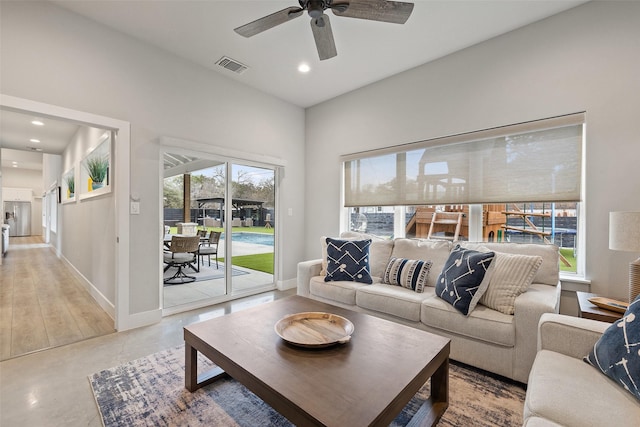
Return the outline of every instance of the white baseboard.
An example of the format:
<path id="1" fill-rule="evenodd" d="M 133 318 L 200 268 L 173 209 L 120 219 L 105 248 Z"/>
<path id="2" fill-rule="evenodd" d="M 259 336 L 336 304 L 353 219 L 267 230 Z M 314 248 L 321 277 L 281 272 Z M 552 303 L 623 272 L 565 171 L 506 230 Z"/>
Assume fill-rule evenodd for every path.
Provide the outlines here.
<path id="1" fill-rule="evenodd" d="M 277 289 L 281 291 L 292 289 L 297 287 L 297 278 L 293 278 L 293 279 L 284 280 L 282 281 L 278 281 L 276 284 Z"/>
<path id="2" fill-rule="evenodd" d="M 136 328 L 151 325 L 160 322 L 162 319 L 163 314 L 161 309 L 155 309 L 149 311 L 138 313 L 130 314 L 126 316 L 126 319 L 122 319 L 117 327 L 118 332 L 119 332 Z"/>
<path id="3" fill-rule="evenodd" d="M 116 314 L 115 313 L 115 305 L 104 296 L 82 273 L 63 255 L 56 250 L 56 253 L 63 262 L 74 271 L 83 286 L 89 293 L 102 309 L 115 321 Z"/>

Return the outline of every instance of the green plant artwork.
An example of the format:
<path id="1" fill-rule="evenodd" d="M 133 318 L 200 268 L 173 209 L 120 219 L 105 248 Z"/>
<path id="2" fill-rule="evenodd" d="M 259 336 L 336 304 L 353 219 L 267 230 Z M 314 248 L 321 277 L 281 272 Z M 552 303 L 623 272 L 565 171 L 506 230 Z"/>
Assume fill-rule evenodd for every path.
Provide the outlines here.
<path id="1" fill-rule="evenodd" d="M 107 156 L 94 156 L 86 159 L 85 167 L 91 180 L 96 183 L 100 183 L 104 182 L 107 176 L 108 169 L 109 163 Z"/>
<path id="2" fill-rule="evenodd" d="M 70 175 L 66 177 L 66 182 L 69 193 L 74 194 L 75 192 L 75 179 L 74 175 Z"/>

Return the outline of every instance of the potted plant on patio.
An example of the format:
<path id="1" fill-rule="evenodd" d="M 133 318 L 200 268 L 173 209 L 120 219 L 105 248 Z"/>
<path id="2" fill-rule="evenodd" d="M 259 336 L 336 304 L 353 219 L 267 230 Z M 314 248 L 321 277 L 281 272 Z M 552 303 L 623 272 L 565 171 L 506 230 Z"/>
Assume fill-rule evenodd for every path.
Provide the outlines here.
<path id="1" fill-rule="evenodd" d="M 107 156 L 94 156 L 87 159 L 85 165 L 90 180 L 91 186 L 91 190 L 95 190 L 104 186 L 104 182 L 107 178 L 109 163 Z"/>

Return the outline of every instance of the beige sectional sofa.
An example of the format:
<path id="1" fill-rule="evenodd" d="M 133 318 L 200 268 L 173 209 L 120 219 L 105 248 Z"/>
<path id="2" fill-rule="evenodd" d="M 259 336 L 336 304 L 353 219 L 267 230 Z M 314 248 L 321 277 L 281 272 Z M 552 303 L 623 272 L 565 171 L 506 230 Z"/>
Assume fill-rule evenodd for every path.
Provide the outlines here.
<path id="1" fill-rule="evenodd" d="M 539 321 L 538 352 L 529 379 L 524 411 L 524 427 L 543 426 L 592 427 L 610 426 L 621 427 L 640 426 L 640 402 L 620 386 L 592 366 L 584 362 L 583 358 L 589 353 L 603 333 L 611 324 L 588 319 L 578 318 L 556 314 L 544 314 Z"/>
<path id="2" fill-rule="evenodd" d="M 343 233 L 342 239 L 373 239 L 369 251 L 369 261 L 373 284 L 348 281 L 324 282 L 323 259 L 300 262 L 298 266 L 298 294 L 345 308 L 367 313 L 444 336 L 451 339 L 451 358 L 456 360 L 524 383 L 528 381 L 530 371 L 536 352 L 538 321 L 543 313 L 558 313 L 560 297 L 559 270 L 559 252 L 556 246 L 548 245 L 501 243 L 475 243 L 460 242 L 462 246 L 469 248 L 496 251 L 503 253 L 534 255 L 542 257 L 542 263 L 538 269 L 528 290 L 515 298 L 515 314 L 508 315 L 479 304 L 467 317 L 435 294 L 436 281 L 453 247 L 452 242 L 421 239 L 403 239 L 388 240 L 355 233 Z M 391 257 L 433 261 L 424 292 L 418 293 L 406 288 L 382 283 L 382 276 Z"/>

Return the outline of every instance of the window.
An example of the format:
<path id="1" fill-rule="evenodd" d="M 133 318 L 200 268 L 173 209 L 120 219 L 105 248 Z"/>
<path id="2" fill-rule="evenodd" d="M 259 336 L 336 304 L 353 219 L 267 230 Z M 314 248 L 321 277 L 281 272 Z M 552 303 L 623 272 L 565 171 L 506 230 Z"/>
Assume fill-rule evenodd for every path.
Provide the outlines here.
<path id="1" fill-rule="evenodd" d="M 458 240 L 485 241 L 507 241 L 525 243 L 554 243 L 561 247 L 561 270 L 581 274 L 583 270 L 580 249 L 582 170 L 584 113 L 576 114 L 372 151 L 344 156 L 344 195 L 346 211 L 346 228 L 389 237 L 428 237 L 433 211 L 461 212 L 461 227 Z M 455 231 L 454 227 L 431 230 L 434 236 L 452 238 Z"/>

